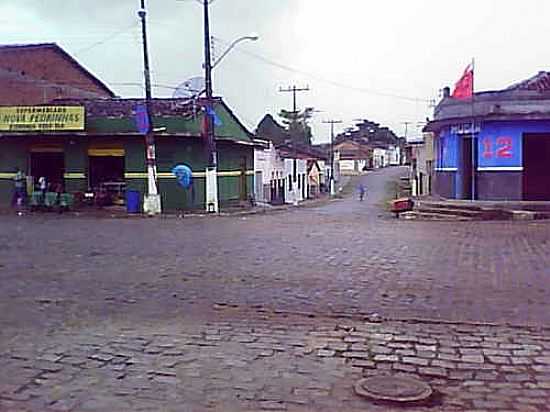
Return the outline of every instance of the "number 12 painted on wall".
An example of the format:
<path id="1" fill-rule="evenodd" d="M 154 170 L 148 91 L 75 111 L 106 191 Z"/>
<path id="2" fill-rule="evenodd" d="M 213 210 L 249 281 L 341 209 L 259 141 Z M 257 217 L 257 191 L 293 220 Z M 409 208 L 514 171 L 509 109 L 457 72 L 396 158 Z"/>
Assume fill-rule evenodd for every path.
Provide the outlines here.
<path id="1" fill-rule="evenodd" d="M 508 159 L 513 157 L 513 138 L 505 136 L 502 136 L 495 139 L 491 137 L 486 137 L 482 139 L 482 147 L 483 145 L 482 157 L 486 159 L 499 158 L 506 158 Z"/>

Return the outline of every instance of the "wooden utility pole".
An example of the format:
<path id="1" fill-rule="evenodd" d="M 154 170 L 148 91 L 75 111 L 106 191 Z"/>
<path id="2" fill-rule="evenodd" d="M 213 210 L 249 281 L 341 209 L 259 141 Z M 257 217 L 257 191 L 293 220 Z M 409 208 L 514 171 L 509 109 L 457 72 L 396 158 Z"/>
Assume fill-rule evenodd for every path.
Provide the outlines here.
<path id="1" fill-rule="evenodd" d="M 297 94 L 298 92 L 302 92 L 309 91 L 309 85 L 304 88 L 300 88 L 295 85 L 285 89 L 281 88 L 280 88 L 279 92 L 291 92 L 293 95 L 293 110 L 294 116 L 297 116 Z"/>
<path id="2" fill-rule="evenodd" d="M 295 123 L 298 117 L 297 102 L 297 93 L 301 92 L 310 91 L 309 86 L 304 87 L 300 88 L 294 85 L 285 89 L 280 87 L 279 91 L 285 93 L 289 92 L 293 94 L 293 107 L 292 114 Z M 296 146 L 297 142 L 291 142 L 292 148 L 294 148 L 293 171 L 293 177 L 292 179 L 294 183 L 293 188 L 294 186 L 294 195 L 296 200 L 296 196 L 297 187 L 296 183 L 297 177 L 297 150 Z M 304 127 L 305 130 L 305 124 Z"/>

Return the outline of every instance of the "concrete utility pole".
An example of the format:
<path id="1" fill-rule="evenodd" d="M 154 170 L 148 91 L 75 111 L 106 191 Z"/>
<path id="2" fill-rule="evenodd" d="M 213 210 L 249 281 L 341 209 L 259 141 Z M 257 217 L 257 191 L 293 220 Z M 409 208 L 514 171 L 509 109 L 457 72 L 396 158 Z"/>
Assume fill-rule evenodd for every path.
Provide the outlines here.
<path id="1" fill-rule="evenodd" d="M 161 199 L 158 190 L 157 174 L 155 141 L 154 137 L 152 109 L 152 98 L 150 72 L 148 49 L 146 23 L 146 17 L 145 0 L 141 0 L 141 9 L 137 12 L 141 20 L 144 67 L 145 89 L 146 96 L 145 103 L 149 126 L 146 135 L 146 161 L 147 169 L 148 189 L 147 193 L 144 197 L 144 202 L 143 206 L 144 212 L 150 215 L 160 214 L 162 212 L 161 203 Z"/>
<path id="2" fill-rule="evenodd" d="M 344 123 L 340 120 L 327 120 L 322 122 L 326 124 L 330 124 L 330 178 L 329 183 L 330 181 L 330 193 L 332 197 L 336 194 L 335 190 L 334 171 L 334 153 L 333 149 L 334 135 L 334 125 Z"/>
<path id="3" fill-rule="evenodd" d="M 412 122 L 406 121 L 401 123 L 405 126 L 405 132 L 404 134 L 406 140 L 408 137 L 408 126 L 412 124 Z"/>
<path id="4" fill-rule="evenodd" d="M 206 98 L 205 109 L 206 123 L 205 121 L 208 150 L 208 164 L 206 170 L 206 211 L 212 213 L 219 213 L 217 167 L 217 152 L 216 148 L 214 124 L 212 117 L 214 112 L 213 103 L 212 71 L 211 52 L 211 42 L 209 22 L 209 0 L 203 0 L 204 30 L 204 58 Z"/>

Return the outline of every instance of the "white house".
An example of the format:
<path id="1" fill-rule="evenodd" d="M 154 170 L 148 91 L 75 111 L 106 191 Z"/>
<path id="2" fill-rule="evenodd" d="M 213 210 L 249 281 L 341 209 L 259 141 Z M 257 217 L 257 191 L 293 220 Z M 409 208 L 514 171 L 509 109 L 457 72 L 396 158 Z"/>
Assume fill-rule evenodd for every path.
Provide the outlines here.
<path id="1" fill-rule="evenodd" d="M 388 162 L 390 166 L 399 166 L 401 163 L 401 150 L 399 146 L 394 145 L 390 145 L 387 149 L 388 157 Z"/>
<path id="2" fill-rule="evenodd" d="M 384 148 L 378 147 L 379 148 L 374 148 L 373 153 L 373 167 L 376 169 L 385 167 L 389 165 L 389 161 L 388 150 Z"/>
<path id="3" fill-rule="evenodd" d="M 308 172 L 307 167 L 307 159 L 301 159 L 294 157 L 284 159 L 285 192 L 285 203 L 292 204 L 297 204 L 307 199 L 308 191 L 309 193 L 308 184 L 308 180 L 307 176 Z"/>
<path id="4" fill-rule="evenodd" d="M 256 140 L 256 146 L 254 154 L 255 186 L 255 201 L 261 203 L 284 203 L 285 164 L 272 142 L 263 140 Z"/>
<path id="5" fill-rule="evenodd" d="M 309 194 L 308 161 L 309 156 L 301 151 L 290 147 L 283 147 L 276 148 L 271 141 L 260 140 L 256 140 L 255 159 L 255 196 L 256 202 L 262 203 L 283 204 L 281 203 L 296 204 L 307 199 Z"/>
<path id="6" fill-rule="evenodd" d="M 411 148 L 411 164 L 410 175 L 412 191 L 412 196 L 422 196 L 431 194 L 433 181 L 432 182 L 434 158 L 434 137 L 433 133 L 424 133 L 421 139 L 411 140 L 408 143 Z"/>

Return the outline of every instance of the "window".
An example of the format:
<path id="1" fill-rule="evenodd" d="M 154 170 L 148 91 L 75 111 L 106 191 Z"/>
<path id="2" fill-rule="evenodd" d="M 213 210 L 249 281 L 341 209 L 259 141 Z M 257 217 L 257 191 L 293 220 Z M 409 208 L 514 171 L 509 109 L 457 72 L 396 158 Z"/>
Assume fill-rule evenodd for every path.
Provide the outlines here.
<path id="1" fill-rule="evenodd" d="M 292 175 L 289 175 L 288 178 L 288 190 L 291 191 L 293 190 L 293 188 Z"/>

